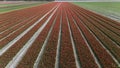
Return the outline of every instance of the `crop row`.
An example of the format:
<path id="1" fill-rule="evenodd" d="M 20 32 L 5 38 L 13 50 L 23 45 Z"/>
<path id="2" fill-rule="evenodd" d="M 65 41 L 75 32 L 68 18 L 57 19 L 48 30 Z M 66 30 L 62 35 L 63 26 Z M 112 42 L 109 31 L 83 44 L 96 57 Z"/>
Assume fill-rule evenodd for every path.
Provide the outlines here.
<path id="1" fill-rule="evenodd" d="M 71 14 L 70 15 L 71 10 L 68 10 L 68 17 L 70 24 L 73 37 L 77 51 L 79 58 L 80 63 L 83 68 L 93 67 L 96 68 L 98 67 L 95 61 L 93 56 L 92 55 L 90 50 L 89 49 L 88 44 L 85 39 L 83 35 L 82 34 L 82 33 L 79 28 L 78 25 L 77 25 L 75 20 L 73 20 L 73 18 Z M 66 7 L 66 9 L 67 9 L 67 8 Z M 88 61 L 88 59 L 89 59 L 89 60 Z"/>
<path id="2" fill-rule="evenodd" d="M 94 31 L 96 28 L 92 28 L 92 26 L 91 23 L 94 23 L 95 25 L 93 25 L 95 27 L 96 25 L 99 25 L 99 24 L 97 24 L 97 22 L 94 19 L 90 19 L 90 17 L 88 15 L 85 15 L 85 13 L 82 13 L 86 11 L 83 11 L 79 9 L 79 11 L 78 10 L 76 10 L 77 11 L 76 13 L 78 12 L 79 14 L 76 14 L 79 15 L 80 18 L 82 19 L 86 19 L 86 21 L 85 20 L 82 21 L 90 28 L 92 28 L 91 30 L 93 31 L 94 34 Z M 100 34 L 98 32 L 100 32 L 97 30 L 96 33 L 99 34 L 99 36 L 96 36 L 100 38 L 101 37 L 102 38 L 102 41 L 106 41 L 106 40 L 109 40 L 109 38 L 108 38 L 105 40 L 104 36 L 100 36 Z M 107 43 L 108 45 L 107 46 L 110 48 L 110 46 L 109 43 L 111 43 L 111 41 L 108 42 L 108 41 L 103 43 Z M 114 46 L 114 48 L 119 51 L 119 48 L 113 45 L 112 45 L 112 48 Z M 99 27 L 99 30 L 103 30 Z M 111 50 L 115 50 L 111 48 Z M 81 13 L 79 11 L 81 11 Z M 103 35 L 102 33 L 101 35 Z M 113 59 L 115 59 L 112 57 Z M 119 55 L 116 55 L 119 56 Z M 87 13 L 87 12 L 86 12 Z M 84 18 L 83 17 L 84 17 Z M 103 33 L 103 32 L 102 32 Z M 102 38 L 103 37 L 103 38 Z M 117 51 L 116 51 L 117 52 Z M 111 55 L 112 56 L 112 55 Z M 113 66 L 114 66 L 114 65 Z"/>
<path id="3" fill-rule="evenodd" d="M 120 58 L 120 55 L 119 52 L 120 52 L 120 48 L 119 45 L 117 43 L 120 43 L 119 41 L 116 40 L 119 40 L 119 36 L 117 36 L 114 34 L 114 32 L 110 32 L 109 30 L 105 29 L 105 27 L 103 27 L 104 26 L 99 24 L 99 22 L 98 23 L 94 20 L 94 18 L 90 19 L 90 17 L 88 16 L 89 13 L 86 14 L 86 19 L 89 20 L 89 22 L 91 22 L 91 24 L 89 23 L 89 27 L 91 29 L 91 31 L 93 31 L 93 32 L 98 38 L 105 46 L 114 55 L 115 58 L 117 58 L 117 61 L 119 63 L 119 58 Z M 85 15 L 83 15 L 85 17 Z M 113 35 L 112 37 L 111 35 Z M 111 39 L 111 38 L 113 38 Z M 84 13 L 85 14 L 85 13 Z M 96 23 L 95 22 L 96 22 Z M 91 25 L 91 26 L 90 26 Z M 111 28 L 112 29 L 112 28 Z M 119 30 L 118 31 L 119 31 Z M 115 40 L 115 41 L 114 41 Z"/>
<path id="4" fill-rule="evenodd" d="M 31 25 L 34 23 L 33 21 L 35 21 L 42 17 L 43 14 L 45 14 L 46 12 L 43 12 L 43 11 L 38 13 L 42 13 L 43 12 L 44 13 L 38 16 L 38 15 L 36 16 L 32 19 L 30 20 L 20 22 L 24 24 L 20 24 L 24 26 L 20 26 L 19 24 L 18 27 L 16 26 L 16 27 L 13 26 L 13 29 L 11 28 L 11 31 L 10 30 L 9 31 L 8 30 L 2 33 L 1 33 L 1 43 L 0 43 L 2 47 L 3 45 L 7 44 L 7 42 L 6 41 L 8 40 L 8 42 L 13 39 L 25 30 Z M 9 38 L 9 39 L 6 40 L 6 38 Z M 50 8 L 48 9 L 47 10 L 50 10 Z M 6 43 L 4 43 L 4 40 Z M 15 29 L 18 28 L 18 29 Z M 24 29 L 22 30 L 22 29 Z M 11 32 L 11 31 L 13 31 Z M 13 37 L 11 38 L 11 37 Z M 9 40 L 9 39 L 11 39 Z M 52 8 L 52 7 L 51 7 Z M 46 10 L 45 10 L 46 11 Z M 16 34 L 17 33 L 17 34 Z M 10 36 L 11 36 L 11 37 Z M 9 38 L 10 37 L 10 38 Z M 5 40 L 6 40 L 6 41 Z M 3 43 L 4 43 L 4 44 Z"/>
<path id="5" fill-rule="evenodd" d="M 0 54 L 0 67 L 3 68 L 7 68 L 11 67 L 22 68 L 51 68 L 55 67 L 56 68 L 81 68 L 79 67 L 86 68 L 111 68 L 115 67 L 116 68 L 118 64 L 119 66 L 120 57 L 120 53 L 119 55 L 120 50 L 119 47 L 120 39 L 119 35 L 120 35 L 119 27 L 119 23 L 115 22 L 97 14 L 95 14 L 85 9 L 69 3 L 63 2 L 64 3 L 53 2 L 55 3 L 50 3 L 32 8 L 24 9 L 25 11 L 22 10 L 18 11 L 12 11 L 16 13 L 21 13 L 17 15 L 17 14 L 13 15 L 17 17 L 17 18 L 13 17 L 13 18 L 6 16 L 13 16 L 10 14 L 15 14 L 10 12 L 2 15 L 5 18 L 0 18 L 1 22 L 0 31 L 1 31 L 0 36 L 0 49 L 1 47 Z M 11 19 L 11 20 L 14 20 L 10 22 L 7 22 Z M 25 12 L 30 10 L 30 13 Z M 27 18 L 24 18 L 24 12 L 25 13 L 25 17 Z M 6 22 L 5 25 L 3 22 Z M 114 26 L 117 25 L 117 27 Z M 18 16 L 23 16 L 21 17 Z M 6 19 L 7 21 L 4 20 Z M 12 22 L 17 22 L 15 23 Z M 8 23 L 13 23 L 11 24 Z"/>
<path id="6" fill-rule="evenodd" d="M 60 7 L 62 7 L 62 21 L 61 25 L 62 23 L 61 28 L 61 37 L 60 50 L 60 62 L 59 60 L 60 64 L 60 68 L 75 68 L 76 67 L 74 55 L 73 51 L 72 44 L 70 37 L 70 35 L 68 27 L 69 27 L 68 24 L 66 17 L 67 16 L 65 12 L 66 9 L 64 8 L 65 6 L 64 5 Z"/>
<path id="7" fill-rule="evenodd" d="M 12 26 L 15 26 L 23 22 L 23 21 L 37 15 L 38 16 L 39 15 L 39 17 L 43 16 L 47 12 L 50 10 L 50 6 L 49 9 L 45 9 L 45 8 L 43 8 L 43 7 L 46 7 L 44 6 L 40 8 L 40 10 L 43 10 L 38 12 L 33 12 L 31 13 L 30 10 L 27 10 L 27 11 L 22 12 L 20 11 L 21 13 L 18 14 L 17 16 L 14 16 L 12 17 L 12 15 L 11 15 L 11 18 L 8 20 L 8 22 L 1 21 L 2 23 L 1 24 L 0 32 L 1 32 L 7 29 L 10 29 Z M 18 16 L 18 19 L 22 19 L 21 21 L 14 19 L 14 17 L 16 18 Z M 26 16 L 28 16 L 27 19 Z M 31 11 L 33 11 L 32 9 Z M 19 16 L 19 14 L 21 15 Z M 11 23 L 10 21 L 12 21 Z M 39 9 L 37 10 L 38 11 Z M 29 15 L 28 12 L 29 12 Z M 15 14 L 12 14 L 15 15 Z M 7 20 L 5 19 L 5 20 Z M 11 20 L 9 21 L 9 20 Z M 51 6 L 52 7 L 52 6 Z M 35 8 L 35 7 L 34 8 Z M 26 14 L 27 13 L 27 14 Z M 25 18 L 24 17 L 25 17 Z M 23 19 L 22 19 L 23 18 Z M 27 21 L 26 22 L 27 22 Z"/>
<path id="8" fill-rule="evenodd" d="M 110 24 L 106 24 L 106 22 L 101 21 L 103 20 L 98 20 L 100 19 L 93 16 L 87 15 L 90 14 L 86 12 L 86 15 L 90 17 L 89 18 L 93 19 L 96 23 L 93 22 L 96 27 L 101 28 L 103 29 L 101 31 L 106 35 L 117 44 L 120 45 L 120 37 L 119 39 L 120 34 L 118 33 L 120 33 L 119 29 L 115 28 L 117 26 L 113 26 L 115 27 L 108 25 Z M 84 12 L 85 12 L 85 11 L 84 10 Z M 97 19 L 97 20 L 96 21 L 96 19 Z"/>
<path id="9" fill-rule="evenodd" d="M 50 10 L 51 7 L 53 7 L 54 5 L 48 8 L 48 9 L 43 8 L 46 7 L 46 5 L 42 7 L 38 8 L 37 7 L 34 7 L 34 9 L 29 9 L 25 11 L 22 10 L 18 12 L 16 11 L 16 12 L 15 11 L 13 15 L 11 15 L 9 19 L 4 18 L 5 19 L 5 21 L 1 21 L 1 23 L 0 23 L 1 25 L 0 24 L 1 28 L 0 28 L 0 32 L 6 31 L 5 30 L 8 30 L 12 28 L 12 26 L 15 26 L 22 23 L 23 21 L 26 21 L 27 22 L 26 19 L 28 19 L 36 15 L 38 16 L 39 15 L 39 18 L 44 15 L 44 14 Z M 43 11 L 39 11 L 39 9 Z M 35 11 L 35 9 L 38 9 Z M 16 15 L 16 16 L 13 16 L 13 15 Z M 28 13 L 28 12 L 30 12 Z M 24 23 L 24 24 L 26 24 Z M 33 11 L 34 10 L 34 11 Z M 16 14 L 17 14 L 17 15 Z M 13 30 L 12 31 L 13 31 Z"/>
<path id="10" fill-rule="evenodd" d="M 1 61 L 6 61 L 7 63 L 4 62 L 5 66 L 16 54 L 25 44 L 27 42 L 34 33 L 42 25 L 42 23 L 39 23 L 37 26 L 34 27 L 34 28 L 27 33 L 27 34 L 24 35 L 21 39 L 19 39 L 19 41 L 16 42 L 14 45 L 12 45 L 12 47 L 10 47 L 10 49 L 7 50 L 7 52 L 6 52 L 2 56 L 0 56 L 1 59 Z M 16 37 L 15 35 L 17 35 L 18 32 L 15 33 L 16 34 L 10 35 L 10 40 Z M 43 21 L 42 22 L 44 22 L 47 18 L 43 19 Z M 3 59 L 9 56 L 9 58 L 6 59 Z M 21 33 L 21 31 L 22 29 L 20 29 L 19 33 Z M 27 26 L 30 26 L 30 25 L 27 25 Z M 8 41 L 8 43 L 11 41 Z M 4 66 L 2 66 L 3 68 Z M 5 56 L 7 56 L 5 57 Z M 32 22 L 33 23 L 33 22 Z M 31 24 L 32 25 L 32 24 Z M 23 28 L 24 29 L 24 28 Z"/>
<path id="11" fill-rule="evenodd" d="M 42 26 L 42 24 L 44 24 L 45 21 L 46 21 L 46 19 L 50 16 L 51 12 L 45 18 L 43 18 L 43 20 L 40 21 L 38 24 L 35 25 L 30 31 L 25 34 L 23 37 L 20 38 L 15 44 L 11 44 L 12 46 L 2 56 L 0 56 L 0 61 L 2 62 L 3 61 L 3 63 L 0 65 L 0 67 L 5 67 L 8 64 L 9 61 L 12 60 L 13 57 L 16 55 L 17 52 L 25 45 L 25 44 L 32 36 L 36 32 L 37 29 L 39 29 Z M 24 28 L 22 28 L 8 37 L 10 37 L 4 40 L 9 40 L 8 42 L 5 41 L 5 43 L 9 43 L 9 42 L 12 42 L 12 39 L 17 37 L 16 36 L 23 32 L 22 31 L 25 31 L 28 27 L 32 26 L 35 23 L 36 20 L 38 20 L 38 17 L 35 18 L 35 19 L 32 20 L 32 21 L 30 21 L 30 24 L 25 25 Z M 52 8 L 52 7 L 51 7 Z M 49 9 L 48 10 L 49 10 Z M 37 18 L 37 19 L 36 18 Z"/>

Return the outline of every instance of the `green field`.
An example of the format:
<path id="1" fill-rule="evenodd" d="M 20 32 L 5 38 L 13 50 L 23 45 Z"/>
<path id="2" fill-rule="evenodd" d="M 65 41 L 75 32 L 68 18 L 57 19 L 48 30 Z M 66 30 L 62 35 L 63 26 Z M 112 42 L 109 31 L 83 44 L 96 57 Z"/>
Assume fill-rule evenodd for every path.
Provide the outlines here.
<path id="1" fill-rule="evenodd" d="M 75 4 L 88 9 L 99 13 L 110 17 L 115 18 L 120 20 L 120 2 L 74 2 L 74 4 Z"/>
<path id="2" fill-rule="evenodd" d="M 20 3 L 16 4 L 0 4 L 0 13 L 4 13 L 16 10 L 18 10 L 30 7 L 36 6 L 47 2 L 32 2 L 34 3 L 30 2 L 25 2 L 21 4 Z"/>
<path id="3" fill-rule="evenodd" d="M 0 4 L 0 8 L 3 7 L 13 6 L 15 4 Z"/>

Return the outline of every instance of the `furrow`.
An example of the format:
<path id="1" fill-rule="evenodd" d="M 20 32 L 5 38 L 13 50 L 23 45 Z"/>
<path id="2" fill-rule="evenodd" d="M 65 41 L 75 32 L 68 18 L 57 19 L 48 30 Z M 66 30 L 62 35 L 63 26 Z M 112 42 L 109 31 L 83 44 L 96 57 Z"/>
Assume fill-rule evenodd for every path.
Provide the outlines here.
<path id="1" fill-rule="evenodd" d="M 15 29 L 18 30 L 16 32 L 14 31 L 8 35 L 8 36 L 4 37 L 4 35 L 1 36 L 5 38 L 0 41 L 0 48 L 1 48 L 12 40 L 16 37 L 21 34 L 20 33 L 24 32 L 26 29 L 33 25 L 32 24 L 35 24 L 31 22 L 34 22 L 40 18 L 39 16 L 42 15 L 41 12 L 40 15 L 38 16 L 37 17 L 27 22 L 26 25 L 23 26 L 23 28 L 22 27 L 20 29 Z M 48 11 L 48 9 L 50 10 L 50 8 L 52 8 L 52 6 L 51 7 L 48 7 L 48 9 L 46 10 L 45 11 Z M 45 12 L 46 14 L 47 12 Z M 43 14 L 44 14 L 44 11 Z M 44 6 L 45 7 L 45 6 Z M 28 24 L 27 24 L 28 23 Z M 7 37 L 7 38 L 6 38 Z"/>
<path id="2" fill-rule="evenodd" d="M 86 29 L 85 26 L 83 25 L 83 21 L 84 21 L 84 24 L 87 19 L 82 18 L 82 16 L 79 15 L 78 17 L 80 16 L 80 18 L 76 20 L 80 21 L 81 23 L 78 23 L 79 26 L 82 30 L 86 38 L 87 38 L 87 40 L 90 45 L 90 46 L 93 50 L 94 51 L 95 55 L 99 61 L 102 66 L 102 67 L 115 67 L 116 65 L 113 59 L 112 58 L 101 45 L 101 44 L 93 37 L 93 35 L 89 32 L 89 30 Z M 108 62 L 105 62 L 105 60 Z M 103 51 L 105 52 L 103 53 Z M 109 62 L 107 60 L 109 60 Z M 76 17 L 76 18 L 78 18 Z M 81 19 L 79 20 L 79 19 Z M 93 42 L 93 41 L 95 41 Z M 76 12 L 75 12 L 76 13 Z M 104 56 L 103 55 L 104 55 Z M 110 65 L 111 65 L 111 66 Z"/>
<path id="3" fill-rule="evenodd" d="M 119 60 L 120 53 L 119 55 L 120 50 L 116 43 L 114 43 L 111 39 L 110 41 L 109 37 L 108 37 L 103 33 L 105 32 L 102 32 L 100 28 L 96 27 L 96 25 L 92 25 L 88 26 L 90 25 L 87 25 L 92 32 L 93 33 L 96 35 L 97 39 L 100 39 L 98 41 L 103 44 L 101 45 L 105 47 L 102 47 L 106 49 L 106 50 L 112 57 L 119 67 L 120 62 L 119 64 L 119 62 L 120 58 Z M 91 21 L 91 24 L 94 22 L 90 20 L 88 19 L 90 18 L 85 17 L 89 20 L 90 23 Z M 97 29 L 96 30 L 96 28 L 97 28 Z M 108 42 L 110 43 L 107 43 Z"/>
<path id="4" fill-rule="evenodd" d="M 36 31 L 36 33 L 30 38 L 30 40 L 24 45 L 24 47 L 18 52 L 15 57 L 13 57 L 13 59 L 7 64 L 6 68 L 13 68 L 13 67 L 16 67 L 18 64 L 20 62 L 23 56 L 25 55 L 26 52 L 26 53 L 30 46 L 31 46 L 31 45 L 38 36 L 44 28 L 52 17 L 53 15 L 56 11 L 58 7 L 58 5 L 56 6 L 53 9 L 52 8 L 50 12 L 55 8 L 56 8 L 47 20 L 46 21 L 38 30 L 38 31 Z M 41 20 L 40 18 L 37 22 L 39 23 Z M 42 18 L 47 15 L 44 15 Z M 48 13 L 49 14 L 49 12 Z M 57 8 L 56 8 L 57 7 Z"/>
<path id="5" fill-rule="evenodd" d="M 5 44 L 5 48 L 4 46 L 0 51 L 0 56 L 4 53 L 14 44 L 27 33 L 36 25 L 46 16 L 52 11 L 56 8 L 56 6 L 53 8 L 47 13 L 37 21 L 35 23 L 22 33 L 13 40 L 11 41 L 6 45 Z M 43 29 L 46 24 L 44 24 L 41 28 Z"/>
<path id="6" fill-rule="evenodd" d="M 56 15 L 57 14 L 53 15 L 52 19 L 50 19 L 49 23 L 48 23 L 38 36 L 35 40 L 31 45 L 29 49 L 28 49 L 26 53 L 23 57 L 22 59 L 19 63 L 16 68 L 22 68 L 20 67 L 25 68 L 33 68 L 34 63 L 38 55 L 40 50 L 41 50 L 43 43 L 46 37 L 53 22 L 52 22 L 54 19 Z M 44 23 L 44 22 L 43 21 L 43 23 Z M 27 64 L 27 65 L 26 66 L 26 64 Z"/>
<path id="7" fill-rule="evenodd" d="M 20 50 L 27 42 L 34 34 L 44 23 L 46 20 L 47 18 L 48 20 L 48 18 L 52 12 L 49 14 L 36 25 L 34 26 L 36 27 L 34 27 L 26 34 L 14 44 L 2 55 L 0 56 L 0 60 L 2 63 L 1 65 L 0 63 L 0 67 L 4 67 L 8 64 L 11 59 L 12 61 L 12 59 Z M 30 26 L 29 24 L 28 26 Z M 36 20 L 35 19 L 35 21 L 36 21 Z M 33 22 L 34 24 L 34 21 Z"/>
<path id="8" fill-rule="evenodd" d="M 120 40 L 119 35 L 118 35 L 114 32 L 111 30 L 112 28 L 110 29 L 107 28 L 107 26 L 104 26 L 104 24 L 103 25 L 100 24 L 99 26 L 99 24 L 100 22 L 98 22 L 98 24 L 93 22 L 97 22 L 97 21 L 94 20 L 93 18 L 89 20 L 89 18 L 88 18 L 89 16 L 87 17 L 88 18 L 88 20 L 92 22 L 93 25 L 100 30 L 101 32 L 103 32 L 117 47 L 120 48 L 120 41 L 119 40 Z M 119 32 L 119 30 L 113 30 Z M 100 28 L 102 28 L 101 30 Z M 110 28 L 109 26 L 108 27 Z M 84 11 L 83 11 L 84 12 Z M 86 15 L 87 15 L 87 14 Z M 92 19 L 93 19 L 93 20 Z M 94 21 L 93 21 L 94 20 Z"/>
<path id="9" fill-rule="evenodd" d="M 0 35 L 4 33 L 17 26 L 21 24 L 22 23 L 19 23 L 11 27 L 10 28 L 0 32 Z M 23 21 L 21 22 L 25 22 L 35 17 L 37 15 L 35 15 L 31 17 L 27 19 L 26 19 Z"/>
<path id="10" fill-rule="evenodd" d="M 70 35 L 71 43 L 72 41 L 72 46 L 74 54 L 76 65 L 77 68 L 81 68 L 81 67 L 78 57 L 77 52 L 73 38 L 72 33 L 70 26 L 70 23 L 68 19 L 67 13 L 64 14 L 66 14 L 66 18 L 68 23 L 68 27 Z"/>
<path id="11" fill-rule="evenodd" d="M 119 47 L 111 47 L 117 49 L 117 51 L 112 51 L 110 50 L 111 48 L 110 49 L 108 49 L 109 47 L 106 47 L 104 45 L 106 45 L 105 43 L 102 43 L 103 42 L 102 40 L 99 40 L 101 38 L 97 36 L 95 36 L 96 35 L 96 33 L 94 33 L 95 31 L 90 29 L 90 27 L 88 26 L 90 30 L 89 31 L 93 34 L 94 37 L 99 41 L 99 42 L 105 50 L 106 49 L 107 52 L 110 54 L 111 57 L 114 59 L 115 62 L 117 63 L 117 65 L 120 65 L 120 63 L 119 63 L 119 59 L 117 60 L 115 56 L 119 56 L 119 53 L 117 55 L 114 54 L 114 52 L 116 52 L 119 51 Z M 104 35 L 104 34 L 102 34 L 103 32 L 101 32 L 101 35 Z M 97 30 L 98 33 L 100 29 Z M 116 46 L 117 44 L 114 43 L 113 45 L 115 44 Z M 112 41 L 112 42 L 114 42 Z M 109 46 L 111 46 L 109 45 Z M 95 25 L 94 25 L 95 26 Z M 88 29 L 88 28 L 87 28 Z M 91 30 L 91 31 L 90 31 Z M 94 33 L 94 34 L 93 33 Z M 95 35 L 94 34 L 95 34 Z M 101 41 L 102 41 L 102 42 Z M 110 41 L 109 41 L 110 42 Z M 111 43 L 112 44 L 112 43 Z M 117 58 L 118 58 L 118 57 Z"/>
<path id="12" fill-rule="evenodd" d="M 45 40 L 40 52 L 39 53 L 37 58 L 34 64 L 33 68 L 38 68 L 40 61 L 42 58 L 42 56 L 47 45 L 46 45 L 50 36 L 50 34 L 52 31 L 54 25 L 55 23 L 55 19 L 53 24 L 53 25 L 52 25 L 50 30 L 46 38 L 46 40 Z M 56 12 L 61 4 L 60 2 L 56 10 L 55 10 Z"/>
<path id="13" fill-rule="evenodd" d="M 95 62 L 99 68 L 102 68 L 100 63 L 99 62 L 99 61 L 96 56 L 92 48 L 91 48 L 89 43 L 88 43 L 86 38 L 84 34 L 78 25 L 77 22 L 79 23 L 79 22 L 75 20 L 72 12 L 71 11 L 73 21 L 75 25 L 79 31 L 79 32 L 82 37 L 84 41 L 82 42 L 85 42 L 86 46 L 88 47 L 88 49 L 92 55 L 94 59 Z M 80 59 L 82 59 L 81 57 Z M 71 9 L 70 8 L 70 10 L 71 10 Z M 85 47 L 84 46 L 84 48 L 85 48 Z M 87 61 L 88 61 L 88 60 L 87 59 Z M 82 63 L 82 62 L 81 61 L 81 63 Z M 89 61 L 89 63 L 90 63 L 90 62 Z M 87 66 L 87 65 L 86 64 L 86 66 Z M 84 44 L 84 43 L 83 43 L 83 44 Z"/>
<path id="14" fill-rule="evenodd" d="M 56 53 L 56 58 L 54 59 L 56 59 L 55 63 L 55 67 L 53 68 L 59 68 L 60 67 L 59 62 L 60 64 L 60 52 L 61 48 L 60 50 L 61 44 L 61 31 L 62 25 L 61 27 L 62 19 L 62 13 L 61 11 L 60 20 L 60 25 L 58 38 L 57 48 Z"/>
<path id="15" fill-rule="evenodd" d="M 61 48 L 60 53 L 60 68 L 76 68 L 75 60 L 73 51 L 72 44 L 70 38 L 68 26 L 66 18 L 65 10 L 67 10 L 63 7 L 65 7 L 64 4 L 64 2 L 62 7 L 61 5 L 62 9 L 62 28 L 61 41 L 61 45 L 60 50 Z"/>

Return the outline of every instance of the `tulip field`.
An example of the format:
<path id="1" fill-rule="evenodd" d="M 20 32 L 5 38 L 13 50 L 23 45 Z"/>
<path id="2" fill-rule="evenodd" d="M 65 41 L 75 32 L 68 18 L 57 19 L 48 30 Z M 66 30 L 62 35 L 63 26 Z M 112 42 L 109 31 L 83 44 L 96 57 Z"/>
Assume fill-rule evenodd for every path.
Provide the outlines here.
<path id="1" fill-rule="evenodd" d="M 23 9 L 15 11 L 11 11 L 6 13 L 1 13 L 0 16 L 0 68 L 119 68 L 120 66 L 120 22 L 111 19 L 96 13 L 90 11 L 84 8 L 69 2 L 49 2 L 44 4 L 40 4 L 36 6 Z"/>

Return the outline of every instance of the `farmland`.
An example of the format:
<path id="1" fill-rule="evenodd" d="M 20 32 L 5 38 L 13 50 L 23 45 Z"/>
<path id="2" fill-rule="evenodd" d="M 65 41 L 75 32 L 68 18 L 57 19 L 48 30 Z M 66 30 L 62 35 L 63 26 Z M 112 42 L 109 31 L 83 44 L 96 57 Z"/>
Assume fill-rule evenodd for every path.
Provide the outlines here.
<path id="1" fill-rule="evenodd" d="M 96 12 L 106 16 L 115 20 L 116 20 L 120 21 L 120 2 L 74 2 L 74 4 L 78 5 L 85 8 Z"/>
<path id="2" fill-rule="evenodd" d="M 37 6 L 37 5 L 46 3 L 48 2 L 26 2 L 22 1 L 24 2 L 20 1 L 22 2 L 17 1 L 19 2 L 15 2 L 9 1 L 11 2 L 0 2 L 0 14 L 3 13 L 10 12 L 11 11 L 23 9 L 35 6 Z"/>
<path id="3" fill-rule="evenodd" d="M 120 23 L 111 19 L 90 11 L 84 8 L 78 6 L 72 3 L 66 2 L 51 2 L 44 4 L 40 4 L 36 6 L 28 8 L 1 14 L 0 17 L 0 68 L 119 68 L 120 66 Z"/>

